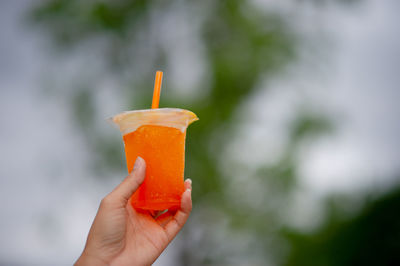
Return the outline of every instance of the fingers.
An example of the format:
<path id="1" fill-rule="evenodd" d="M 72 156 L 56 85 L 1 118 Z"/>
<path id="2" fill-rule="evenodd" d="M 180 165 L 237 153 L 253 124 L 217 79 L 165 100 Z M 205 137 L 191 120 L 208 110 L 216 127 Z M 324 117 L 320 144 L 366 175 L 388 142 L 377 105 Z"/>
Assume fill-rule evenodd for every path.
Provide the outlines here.
<path id="1" fill-rule="evenodd" d="M 159 225 L 163 227 L 164 228 L 173 218 L 177 211 L 178 210 L 164 210 L 166 211 L 159 212 L 155 219 Z M 192 185 L 191 187 L 192 182 L 191 179 L 186 179 L 184 183 L 185 190 L 188 189 L 192 190 Z"/>
<path id="2" fill-rule="evenodd" d="M 165 231 L 168 237 L 169 241 L 171 241 L 177 234 L 182 228 L 186 222 L 189 216 L 192 209 L 191 190 L 191 181 L 190 179 L 185 181 L 185 183 L 186 191 L 182 194 L 181 203 L 181 209 L 177 211 L 175 215 L 172 218 L 166 225 L 165 227 Z"/>
<path id="3" fill-rule="evenodd" d="M 110 201 L 121 204 L 121 207 L 124 207 L 133 193 L 137 190 L 143 181 L 145 177 L 146 164 L 145 160 L 138 156 L 135 162 L 134 167 L 131 173 L 111 192 L 106 198 L 108 197 Z"/>
<path id="4" fill-rule="evenodd" d="M 190 189 L 191 191 L 192 187 L 192 181 L 189 177 L 188 179 L 186 179 L 184 183 L 185 189 Z"/>
<path id="5" fill-rule="evenodd" d="M 162 214 L 158 217 L 157 216 L 156 221 L 161 227 L 165 228 L 165 227 L 173 218 L 173 214 L 170 212 L 168 211 Z"/>

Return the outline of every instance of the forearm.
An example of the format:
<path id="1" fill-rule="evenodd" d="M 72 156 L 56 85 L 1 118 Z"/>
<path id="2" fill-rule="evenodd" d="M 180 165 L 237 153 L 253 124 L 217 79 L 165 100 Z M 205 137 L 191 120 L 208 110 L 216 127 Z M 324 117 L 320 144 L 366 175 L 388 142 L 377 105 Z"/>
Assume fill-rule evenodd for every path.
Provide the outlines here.
<path id="1" fill-rule="evenodd" d="M 84 252 L 83 252 L 81 256 L 79 258 L 75 263 L 74 266 L 108 266 L 109 264 L 98 258 Z"/>

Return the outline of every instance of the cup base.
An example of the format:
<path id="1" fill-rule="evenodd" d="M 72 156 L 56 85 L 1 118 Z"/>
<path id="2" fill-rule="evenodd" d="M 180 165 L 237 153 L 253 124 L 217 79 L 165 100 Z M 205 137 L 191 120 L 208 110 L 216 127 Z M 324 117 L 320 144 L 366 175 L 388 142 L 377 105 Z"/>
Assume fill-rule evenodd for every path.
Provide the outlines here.
<path id="1" fill-rule="evenodd" d="M 161 211 L 169 209 L 167 210 L 177 210 L 180 208 L 181 202 L 179 201 L 174 201 L 164 202 L 166 201 L 160 202 L 153 202 L 145 201 L 147 202 L 142 202 L 138 201 L 140 202 L 132 202 L 132 206 L 136 209 L 144 210 Z"/>

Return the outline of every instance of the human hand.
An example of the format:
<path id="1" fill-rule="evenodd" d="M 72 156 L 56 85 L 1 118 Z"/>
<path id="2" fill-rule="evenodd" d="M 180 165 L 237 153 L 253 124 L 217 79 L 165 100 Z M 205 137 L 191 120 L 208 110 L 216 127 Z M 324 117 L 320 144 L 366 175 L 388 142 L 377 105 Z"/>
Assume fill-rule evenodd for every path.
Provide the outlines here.
<path id="1" fill-rule="evenodd" d="M 185 185 L 186 191 L 182 194 L 181 203 L 181 208 L 174 213 L 168 212 L 158 215 L 153 213 L 135 210 L 130 203 L 130 198 L 144 180 L 146 164 L 142 157 L 137 157 L 133 171 L 110 193 L 102 200 L 99 209 L 91 227 L 83 253 L 75 264 L 76 266 L 87 265 L 149 265 L 153 263 L 181 229 L 188 218 L 192 208 L 191 193 L 191 179 L 185 180 Z"/>

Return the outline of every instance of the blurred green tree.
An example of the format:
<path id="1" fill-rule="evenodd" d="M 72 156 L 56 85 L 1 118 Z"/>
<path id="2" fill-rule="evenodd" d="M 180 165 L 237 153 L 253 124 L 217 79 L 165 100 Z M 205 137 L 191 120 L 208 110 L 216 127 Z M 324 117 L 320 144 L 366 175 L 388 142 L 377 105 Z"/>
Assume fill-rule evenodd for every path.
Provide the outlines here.
<path id="1" fill-rule="evenodd" d="M 328 202 L 328 214 L 325 221 L 322 226 L 315 231 L 309 234 L 303 234 L 296 232 L 286 232 L 287 236 L 291 240 L 293 249 L 288 258 L 286 265 L 324 265 L 328 266 L 365 265 L 384 265 L 389 266 L 400 265 L 400 245 L 399 241 L 400 235 L 400 215 L 398 211 L 400 208 L 400 189 L 396 188 L 387 194 L 372 200 L 368 200 L 363 209 L 350 217 L 340 214 L 343 210 L 342 204 L 349 204 L 346 200 L 340 204 L 333 196 Z"/>
<path id="2" fill-rule="evenodd" d="M 223 168 L 225 158 L 221 154 L 231 142 L 234 134 L 243 124 L 238 114 L 242 105 L 260 90 L 258 85 L 262 80 L 271 78 L 278 74 L 291 62 L 296 59 L 296 49 L 299 39 L 285 17 L 258 8 L 249 1 L 230 0 L 222 1 L 173 1 L 127 0 L 105 1 L 50 0 L 39 4 L 31 11 L 30 19 L 48 31 L 58 48 L 68 54 L 83 47 L 100 60 L 95 62 L 101 64 L 99 74 L 89 78 L 71 92 L 71 109 L 88 146 L 93 152 L 97 171 L 108 169 L 122 169 L 124 161 L 120 144 L 100 130 L 96 130 L 96 111 L 102 107 L 95 104 L 96 80 L 102 75 L 114 75 L 119 83 L 119 92 L 131 109 L 149 108 L 154 71 L 158 68 L 166 71 L 165 79 L 174 60 L 170 47 L 164 42 L 167 38 L 175 47 L 191 36 L 170 26 L 167 33 L 159 28 L 170 19 L 183 14 L 185 18 L 181 23 L 191 24 L 199 41 L 197 46 L 205 63 L 205 77 L 192 87 L 205 91 L 197 97 L 182 97 L 178 92 L 170 91 L 162 97 L 161 105 L 185 108 L 194 111 L 201 120 L 190 127 L 187 142 L 187 152 L 186 175 L 194 179 L 194 212 L 183 238 L 184 243 L 181 247 L 181 265 L 264 265 L 266 261 L 273 264 L 282 264 L 285 260 L 282 242 L 286 237 L 294 248 L 290 253 L 288 265 L 310 265 L 302 254 L 309 254 L 308 246 L 313 248 L 312 243 L 301 249 L 302 243 L 312 240 L 281 231 L 285 206 L 296 184 L 299 163 L 296 157 L 302 142 L 333 130 L 331 123 L 323 115 L 295 109 L 296 115 L 289 125 L 289 139 L 282 154 L 274 164 L 264 164 L 260 168 L 247 171 L 249 175 L 245 180 L 236 184 L 236 191 L 227 183 L 231 177 L 226 175 Z M 244 185 L 252 180 L 260 190 L 257 195 L 263 207 L 256 210 L 250 196 L 240 192 L 240 187 Z M 166 35 L 178 37 L 171 41 Z M 243 166 L 232 165 L 233 170 Z M 263 142 L 259 148 L 263 150 Z"/>

